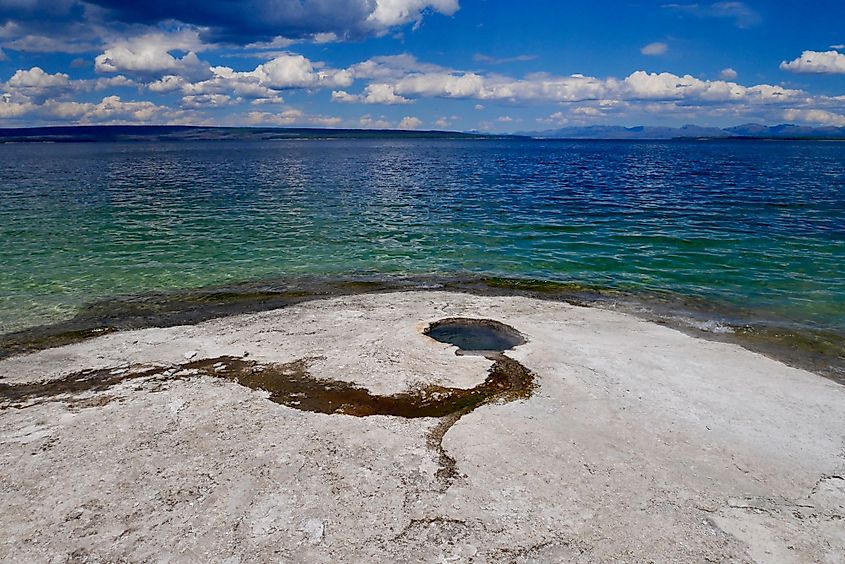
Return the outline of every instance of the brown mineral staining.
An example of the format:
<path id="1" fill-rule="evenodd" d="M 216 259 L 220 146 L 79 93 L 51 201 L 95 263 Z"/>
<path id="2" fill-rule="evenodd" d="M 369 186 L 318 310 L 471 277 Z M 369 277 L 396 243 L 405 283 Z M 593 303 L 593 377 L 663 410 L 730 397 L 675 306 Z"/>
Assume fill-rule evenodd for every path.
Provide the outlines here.
<path id="1" fill-rule="evenodd" d="M 66 396 L 70 397 L 88 392 L 100 392 L 108 389 L 127 380 L 160 375 L 162 369 L 158 368 L 135 370 L 128 367 L 123 367 L 85 370 L 73 373 L 58 379 L 47 381 L 18 384 L 10 384 L 0 383 L 0 409 L 11 407 L 21 407 L 21 403 L 32 401 L 36 404 Z"/>
<path id="2" fill-rule="evenodd" d="M 481 354 L 493 362 L 484 381 L 470 389 L 430 385 L 394 395 L 376 395 L 349 382 L 316 378 L 307 369 L 317 358 L 304 358 L 292 362 L 264 364 L 241 357 L 225 356 L 196 360 L 168 367 L 123 367 L 80 371 L 55 380 L 21 384 L 0 384 L 0 408 L 21 408 L 53 400 L 66 400 L 84 393 L 101 392 L 132 379 L 148 378 L 167 380 L 205 376 L 234 381 L 248 388 L 267 392 L 271 401 L 302 411 L 362 417 L 380 415 L 414 418 L 432 417 L 442 419 L 429 435 L 428 445 L 439 452 L 439 477 L 447 486 L 457 475 L 454 459 L 448 456 L 442 446 L 443 436 L 461 417 L 482 405 L 496 401 L 509 401 L 529 397 L 534 387 L 534 375 L 520 363 L 495 350 L 508 348 L 526 342 L 514 328 L 489 320 L 448 319 L 431 325 L 425 333 L 459 342 L 464 348 L 460 352 Z M 98 405 L 86 399 L 85 406 Z"/>
<path id="3" fill-rule="evenodd" d="M 533 374 L 516 361 L 500 355 L 495 360 L 484 382 L 471 389 L 453 388 L 431 385 L 415 390 L 392 395 L 374 395 L 368 390 L 343 381 L 318 379 L 308 372 L 308 366 L 317 359 L 303 359 L 283 364 L 261 364 L 255 361 L 232 357 L 221 357 L 201 360 L 183 364 L 180 368 L 201 375 L 206 375 L 235 381 L 246 387 L 268 392 L 271 401 L 299 410 L 329 414 L 342 414 L 360 417 L 384 415 L 408 418 L 439 417 L 466 413 L 485 403 L 499 399 L 510 400 L 528 396 L 533 386 Z"/>

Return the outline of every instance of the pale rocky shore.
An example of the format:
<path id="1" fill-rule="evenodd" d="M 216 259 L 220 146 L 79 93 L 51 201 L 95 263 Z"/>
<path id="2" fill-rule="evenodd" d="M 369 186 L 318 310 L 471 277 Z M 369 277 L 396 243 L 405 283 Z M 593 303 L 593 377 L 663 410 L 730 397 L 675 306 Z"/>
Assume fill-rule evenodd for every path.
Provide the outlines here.
<path id="1" fill-rule="evenodd" d="M 446 292 L 401 292 L 333 298 L 192 325 L 122 332 L 0 361 L 0 560 L 27 562 L 145 562 L 845 562 L 845 387 L 730 344 L 706 341 L 618 312 L 518 297 L 488 297 Z M 354 383 L 381 397 L 431 385 L 469 389 L 485 380 L 491 361 L 479 356 L 455 356 L 455 349 L 423 334 L 429 322 L 452 317 L 485 318 L 504 322 L 522 333 L 528 342 L 506 353 L 536 375 L 531 397 L 503 399 L 477 407 L 446 428 L 441 419 L 315 413 L 270 401 L 269 394 L 185 365 L 232 356 L 252 362 L 305 366 L 314 378 Z M 57 385 L 80 371 L 101 376 L 101 386 Z M 453 460 L 452 476 L 443 470 Z"/>

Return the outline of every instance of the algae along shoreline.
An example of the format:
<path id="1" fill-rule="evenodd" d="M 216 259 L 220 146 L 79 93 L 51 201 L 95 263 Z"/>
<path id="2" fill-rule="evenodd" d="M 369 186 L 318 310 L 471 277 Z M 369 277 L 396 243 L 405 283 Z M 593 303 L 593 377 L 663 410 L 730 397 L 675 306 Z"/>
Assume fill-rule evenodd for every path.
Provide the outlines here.
<path id="1" fill-rule="evenodd" d="M 348 295 L 406 291 L 451 291 L 483 296 L 519 296 L 622 311 L 652 322 L 664 325 L 704 339 L 735 344 L 798 368 L 806 369 L 845 385 L 845 333 L 803 326 L 791 321 L 763 316 L 761 312 L 741 309 L 727 304 L 665 292 L 621 289 L 534 279 L 462 275 L 446 276 L 379 276 L 321 277 L 294 277 L 196 289 L 117 297 L 88 304 L 72 319 L 0 335 L 0 359 L 81 341 L 119 331 L 190 324 L 227 316 L 282 308 L 308 301 Z"/>
<path id="2" fill-rule="evenodd" d="M 0 560 L 47 561 L 145 561 L 592 562 L 631 561 L 832 562 L 845 559 L 845 388 L 835 382 L 728 343 L 698 338 L 611 307 L 583 307 L 563 298 L 543 299 L 500 288 L 501 280 L 478 289 L 396 288 L 389 291 L 349 280 L 336 295 L 299 293 L 284 307 L 224 315 L 166 327 L 130 328 L 0 360 L 0 526 L 4 531 Z"/>

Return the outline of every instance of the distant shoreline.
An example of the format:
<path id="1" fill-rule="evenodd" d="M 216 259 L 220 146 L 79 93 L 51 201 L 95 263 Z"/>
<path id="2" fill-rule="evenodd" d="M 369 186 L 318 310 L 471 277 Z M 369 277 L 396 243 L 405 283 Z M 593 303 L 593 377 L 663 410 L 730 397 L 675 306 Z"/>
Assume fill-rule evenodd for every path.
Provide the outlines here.
<path id="1" fill-rule="evenodd" d="M 789 125 L 771 126 L 741 126 L 725 129 L 685 127 L 681 128 L 621 127 L 594 126 L 583 128 L 569 128 L 552 132 L 521 132 L 510 134 L 501 134 L 431 130 L 300 128 L 161 125 L 82 125 L 11 128 L 0 128 L 0 144 L 29 143 L 163 142 L 216 141 L 249 141 L 368 139 L 506 140 L 537 141 L 751 141 L 767 140 L 784 141 L 845 141 L 845 128 L 809 128 Z"/>
<path id="2" fill-rule="evenodd" d="M 510 136 L 427 130 L 414 131 L 379 129 L 370 130 L 364 129 L 286 128 L 260 127 L 208 127 L 168 125 L 140 126 L 67 126 L 0 129 L 0 143 L 32 143 L 43 142 L 66 143 L 117 142 L 170 142 L 203 141 L 287 140 L 304 139 L 315 140 L 328 139 L 500 139 L 514 137 Z"/>

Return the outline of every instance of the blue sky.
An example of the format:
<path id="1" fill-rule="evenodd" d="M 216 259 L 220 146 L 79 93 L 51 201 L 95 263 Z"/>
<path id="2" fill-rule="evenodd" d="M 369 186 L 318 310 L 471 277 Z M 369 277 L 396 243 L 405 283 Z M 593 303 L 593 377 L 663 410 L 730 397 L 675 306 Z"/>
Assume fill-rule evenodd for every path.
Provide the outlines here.
<path id="1" fill-rule="evenodd" d="M 444 0 L 93 0 L 0 0 L 0 128 L 55 124 L 148 123 L 408 128 L 514 132 L 587 125 L 734 125 L 750 122 L 845 126 L 845 2 L 687 2 Z"/>

